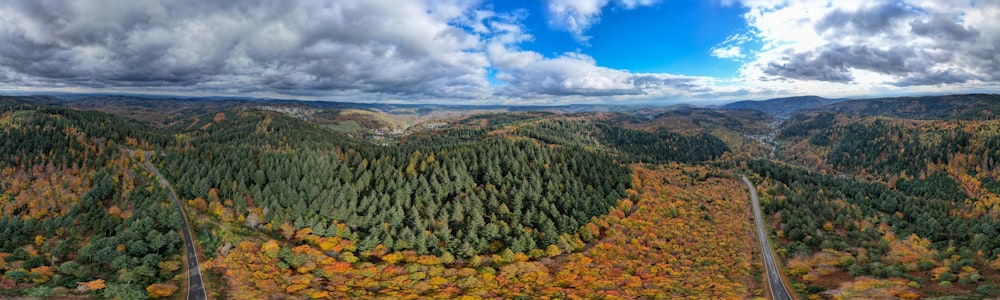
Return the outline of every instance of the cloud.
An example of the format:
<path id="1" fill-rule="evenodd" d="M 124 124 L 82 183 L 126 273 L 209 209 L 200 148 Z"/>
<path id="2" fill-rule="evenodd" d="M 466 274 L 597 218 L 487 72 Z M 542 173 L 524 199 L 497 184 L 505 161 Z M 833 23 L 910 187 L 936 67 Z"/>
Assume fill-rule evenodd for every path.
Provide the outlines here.
<path id="1" fill-rule="evenodd" d="M 283 94 L 303 94 L 384 95 L 378 97 L 404 97 L 477 98 L 489 93 L 490 87 L 484 76 L 489 63 L 482 50 L 482 22 L 490 13 L 475 10 L 476 2 L 361 0 L 313 1 L 208 1 L 186 0 L 116 1 L 104 0 L 54 1 L 0 0 L 0 73 L 13 80 L 4 82 L 14 87 L 71 85 L 94 88 L 119 87 L 175 87 L 214 92 L 275 92 Z"/>
<path id="2" fill-rule="evenodd" d="M 356 101 L 490 101 L 584 102 L 644 99 L 650 101 L 667 97 L 704 97 L 738 92 L 736 88 L 720 89 L 708 78 L 659 73 L 638 73 L 604 67 L 587 54 L 573 52 L 550 56 L 520 49 L 519 44 L 535 40 L 522 23 L 528 11 L 493 12 L 476 1 L 456 0 L 397 1 L 385 0 L 285 1 L 280 3 L 261 0 L 234 1 L 162 0 L 136 1 L 100 0 L 58 1 L 0 0 L 0 88 L 10 90 L 40 90 L 163 93 L 194 95 L 232 95 Z M 601 11 L 611 4 L 626 10 L 656 4 L 655 0 L 611 0 L 607 1 L 550 1 L 550 12 L 580 36 L 598 19 Z"/>
<path id="3" fill-rule="evenodd" d="M 524 63 L 513 65 L 506 65 L 510 68 L 501 68 L 501 64 L 497 64 L 499 72 L 495 78 L 508 83 L 498 91 L 498 95 L 514 97 L 563 96 L 571 95 L 582 96 L 598 96 L 631 95 L 642 94 L 641 90 L 637 89 L 630 73 L 624 71 L 611 69 L 597 66 L 593 59 L 585 55 L 574 53 L 569 53 L 553 58 L 544 58 L 532 52 L 519 51 L 511 53 L 531 58 Z"/>
<path id="4" fill-rule="evenodd" d="M 751 49 L 752 57 L 740 70 L 741 77 L 749 83 L 767 86 L 766 82 L 807 83 L 811 86 L 845 90 L 861 93 L 875 89 L 888 89 L 919 86 L 939 86 L 957 90 L 984 83 L 997 84 L 1000 79 L 1000 23 L 994 21 L 1000 17 L 1000 1 L 943 1 L 922 0 L 900 1 L 843 1 L 823 2 L 799 0 L 787 1 L 745 0 L 741 3 L 750 10 L 745 15 L 750 32 L 763 45 L 758 49 Z M 727 53 L 726 42 L 712 49 L 714 55 Z"/>
<path id="5" fill-rule="evenodd" d="M 646 99 L 652 101 L 656 99 L 671 98 L 699 99 L 731 94 L 738 90 L 734 88 L 717 88 L 711 78 L 661 73 L 635 73 L 625 70 L 614 69 L 600 66 L 595 59 L 585 54 L 574 52 L 565 53 L 552 57 L 546 57 L 538 52 L 523 50 L 518 47 L 519 43 L 533 39 L 520 24 L 519 16 L 501 16 L 500 20 L 489 23 L 495 35 L 487 42 L 486 53 L 496 73 L 494 77 L 503 84 L 495 87 L 494 95 L 508 99 L 513 98 L 531 101 L 543 99 L 570 99 L 574 101 L 594 101 L 583 98 L 593 98 L 615 101 L 619 99 Z"/>
<path id="6" fill-rule="evenodd" d="M 579 42 L 585 43 L 591 38 L 585 34 L 593 25 L 599 22 L 601 13 L 606 6 L 614 4 L 625 9 L 634 9 L 640 7 L 656 5 L 660 0 L 548 0 L 547 7 L 549 15 L 549 25 L 554 28 L 567 31 Z"/>
<path id="7" fill-rule="evenodd" d="M 818 32 L 823 32 L 827 30 L 834 30 L 839 33 L 850 32 L 857 34 L 879 34 L 889 31 L 895 26 L 900 25 L 896 21 L 919 13 L 915 9 L 901 2 L 888 2 L 876 3 L 864 3 L 855 10 L 848 10 L 840 8 L 836 8 L 831 12 L 826 15 L 815 24 L 815 27 Z"/>
<path id="8" fill-rule="evenodd" d="M 763 71 L 767 74 L 790 78 L 839 82 L 850 82 L 855 80 L 849 71 L 855 69 L 890 74 L 903 74 L 922 71 L 926 66 L 913 61 L 908 64 L 907 59 L 915 54 L 913 49 L 901 47 L 894 47 L 883 50 L 866 46 L 848 46 L 836 44 L 829 44 L 811 51 L 801 52 L 786 51 L 787 55 L 780 65 L 774 61 Z"/>
<path id="9" fill-rule="evenodd" d="M 911 32 L 915 35 L 947 41 L 968 42 L 978 38 L 980 34 L 978 30 L 958 23 L 954 20 L 942 15 L 935 15 L 930 21 L 920 20 L 915 20 L 910 23 Z"/>
<path id="10" fill-rule="evenodd" d="M 713 48 L 710 54 L 715 57 L 726 59 L 742 58 L 746 56 L 743 54 L 740 46 L 727 46 L 729 47 Z"/>
<path id="11" fill-rule="evenodd" d="M 709 54 L 717 58 L 741 61 L 748 56 L 744 52 L 746 44 L 755 40 L 754 32 L 743 32 L 730 35 L 722 42 L 710 48 Z"/>

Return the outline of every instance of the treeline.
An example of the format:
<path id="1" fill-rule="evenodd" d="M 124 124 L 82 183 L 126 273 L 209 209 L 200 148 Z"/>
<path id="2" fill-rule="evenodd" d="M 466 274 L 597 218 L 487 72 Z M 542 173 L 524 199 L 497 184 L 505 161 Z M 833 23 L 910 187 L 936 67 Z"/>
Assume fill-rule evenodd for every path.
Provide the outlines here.
<path id="1" fill-rule="evenodd" d="M 315 125 L 278 115 L 252 111 L 230 111 L 225 122 L 204 131 L 186 133 L 180 150 L 167 153 L 165 169 L 183 199 L 204 197 L 208 203 L 221 202 L 233 204 L 219 206 L 248 226 L 277 228 L 287 226 L 297 229 L 309 228 L 315 235 L 347 237 L 358 242 L 360 250 L 370 250 L 381 244 L 395 250 L 415 250 L 421 254 L 449 253 L 462 257 L 510 249 L 519 253 L 557 243 L 562 234 L 575 232 L 593 217 L 605 214 L 617 199 L 623 198 L 630 183 L 628 168 L 607 155 L 570 145 L 553 148 L 526 140 L 513 141 L 501 138 L 415 146 L 385 147 L 351 141 Z"/>
<path id="2" fill-rule="evenodd" d="M 423 132 L 414 134 L 403 139 L 400 144 L 405 146 L 420 147 L 447 145 L 479 141 L 485 138 L 490 129 L 486 128 L 479 128 L 459 127 L 427 132 Z"/>
<path id="3" fill-rule="evenodd" d="M 497 126 L 506 125 L 552 116 L 552 113 L 543 113 L 540 112 L 536 113 L 488 113 L 473 115 L 466 118 L 460 122 L 462 124 L 476 126 Z"/>
<path id="4" fill-rule="evenodd" d="M 626 128 L 619 125 L 605 122 L 594 122 L 587 120 L 559 120 L 541 122 L 518 128 L 516 133 L 550 144 L 559 144 L 602 145 L 606 148 L 618 154 L 622 160 L 630 162 L 665 163 L 673 162 L 690 163 L 697 163 L 714 159 L 731 150 L 726 144 L 715 136 L 705 133 L 690 135 L 684 135 L 661 128 L 654 132 Z"/>
<path id="5" fill-rule="evenodd" d="M 581 115 L 576 118 L 544 120 L 514 127 L 508 134 L 530 138 L 546 144 L 579 146 L 597 148 L 602 148 L 617 155 L 619 159 L 629 162 L 666 163 L 672 162 L 691 163 L 705 162 L 716 158 L 731 149 L 719 138 L 707 133 L 684 135 L 661 128 L 654 132 L 622 127 L 619 121 L 594 121 L 586 119 L 586 115 Z M 476 141 L 485 138 L 490 131 L 502 129 L 502 126 L 491 125 L 475 128 L 461 127 L 418 134 L 407 139 L 405 145 L 440 145 Z M 479 123 L 500 124 L 514 123 L 530 119 L 528 115 L 487 114 L 471 117 L 462 123 L 474 120 Z M 614 114 L 611 118 L 632 118 L 625 114 Z"/>
<path id="6" fill-rule="evenodd" d="M 41 164 L 71 165 L 75 163 L 82 167 L 86 165 L 95 166 L 103 165 L 107 156 L 92 155 L 92 152 L 103 153 L 110 144 L 138 146 L 140 141 L 146 141 L 150 144 L 162 144 L 167 140 L 161 136 L 153 134 L 143 125 L 135 121 L 119 118 L 106 113 L 75 110 L 61 107 L 39 106 L 7 102 L 0 107 L 0 131 L 5 136 L 0 141 L 0 166 L 29 166 Z"/>

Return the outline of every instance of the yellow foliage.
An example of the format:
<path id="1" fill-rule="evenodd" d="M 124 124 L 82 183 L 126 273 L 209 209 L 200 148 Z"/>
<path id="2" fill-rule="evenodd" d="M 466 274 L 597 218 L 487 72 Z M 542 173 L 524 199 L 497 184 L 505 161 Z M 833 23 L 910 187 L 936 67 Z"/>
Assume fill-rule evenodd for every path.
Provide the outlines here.
<path id="1" fill-rule="evenodd" d="M 402 259 L 402 255 L 397 252 L 393 252 L 395 253 L 386 254 L 380 258 L 385 262 L 389 264 L 395 264 L 401 260 Z"/>
<path id="2" fill-rule="evenodd" d="M 325 291 L 314 291 L 309 294 L 309 296 L 313 299 L 326 299 L 330 298 L 329 292 Z"/>
<path id="3" fill-rule="evenodd" d="M 261 250 L 264 255 L 271 258 L 276 258 L 278 253 L 280 249 L 280 246 L 274 240 L 270 240 L 261 245 Z"/>
<path id="4" fill-rule="evenodd" d="M 210 202 L 208 206 L 208 213 L 215 217 L 222 217 L 224 213 L 225 207 L 221 204 L 218 202 Z"/>
<path id="5" fill-rule="evenodd" d="M 808 260 L 802 257 L 796 257 L 789 261 L 787 265 L 790 273 L 795 276 L 801 276 L 809 272 L 812 267 Z"/>
<path id="6" fill-rule="evenodd" d="M 329 251 L 334 250 L 337 245 L 338 245 L 339 239 L 340 238 L 322 238 L 318 245 L 322 251 Z"/>
<path id="7" fill-rule="evenodd" d="M 157 283 L 146 287 L 146 290 L 149 294 L 151 298 L 163 298 L 168 297 L 174 294 L 178 288 L 175 284 L 169 283 Z"/>
<path id="8" fill-rule="evenodd" d="M 834 227 L 832 223 L 829 221 L 828 221 L 823 224 L 823 229 L 828 232 L 832 231 Z"/>
<path id="9" fill-rule="evenodd" d="M 546 255 L 550 257 L 558 256 L 558 255 L 562 254 L 562 252 L 557 245 L 549 245 L 546 249 Z"/>
<path id="10" fill-rule="evenodd" d="M 312 229 L 308 227 L 297 230 L 295 234 L 295 238 L 299 240 L 307 240 L 310 235 L 311 235 L 312 231 Z"/>
<path id="11" fill-rule="evenodd" d="M 430 279 L 430 284 L 435 286 L 439 286 L 448 282 L 448 280 L 442 277 L 439 277 L 435 276 Z"/>

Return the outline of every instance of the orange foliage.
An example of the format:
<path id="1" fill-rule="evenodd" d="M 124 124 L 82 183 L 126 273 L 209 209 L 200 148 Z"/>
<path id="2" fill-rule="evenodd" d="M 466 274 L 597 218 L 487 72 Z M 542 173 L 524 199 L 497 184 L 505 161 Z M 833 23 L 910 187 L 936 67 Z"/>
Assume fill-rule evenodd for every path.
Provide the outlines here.
<path id="1" fill-rule="evenodd" d="M 114 217 L 119 218 L 121 217 L 123 212 L 122 211 L 117 205 L 115 205 L 108 209 L 108 214 L 114 216 Z"/>
<path id="2" fill-rule="evenodd" d="M 103 279 L 97 279 L 92 281 L 86 282 L 76 282 L 86 291 L 94 291 L 98 290 L 103 289 L 106 287 L 105 282 Z M 78 287 L 78 289 L 82 289 L 80 288 Z"/>
<path id="3" fill-rule="evenodd" d="M 291 247 L 297 262 L 283 269 L 277 254 L 282 246 L 275 239 L 262 242 L 244 241 L 225 254 L 208 263 L 209 268 L 225 276 L 231 297 L 244 299 L 273 297 L 310 298 L 458 298 L 462 297 L 509 298 L 524 296 L 536 298 L 740 298 L 752 296 L 749 285 L 753 248 L 746 189 L 739 180 L 714 178 L 698 182 L 684 174 L 710 171 L 701 167 L 686 167 L 674 165 L 668 168 L 648 169 L 637 166 L 633 176 L 638 185 L 629 198 L 605 216 L 594 218 L 592 223 L 584 226 L 597 241 L 583 252 L 560 254 L 567 249 L 556 246 L 546 247 L 539 261 L 530 261 L 528 254 L 505 251 L 493 257 L 479 256 L 452 264 L 440 258 L 428 255 L 417 256 L 413 251 L 391 252 L 382 245 L 361 255 L 381 263 L 356 262 L 354 243 L 346 239 L 317 237 L 308 232 L 293 232 L 288 225 L 281 234 L 298 245 Z M 568 248 L 583 247 L 578 235 L 565 235 L 559 238 Z"/>
<path id="4" fill-rule="evenodd" d="M 38 266 L 40 267 L 32 268 L 29 272 L 33 273 L 46 276 L 51 276 L 54 274 L 54 270 L 49 266 Z"/>
<path id="5" fill-rule="evenodd" d="M 8 201 L 0 201 L 0 212 L 5 215 L 13 215 L 14 211 L 23 207 L 28 209 L 20 214 L 28 218 L 41 219 L 66 215 L 74 205 L 78 203 L 82 195 L 90 189 L 85 171 L 75 167 L 57 167 L 51 164 L 45 165 L 39 164 L 26 169 L 3 168 L 4 175 L 0 177 L 0 190 L 6 191 L 0 195 L 0 199 L 8 199 Z"/>
<path id="6" fill-rule="evenodd" d="M 196 209 L 200 212 L 206 212 L 208 208 L 207 204 L 203 198 L 199 197 L 196 198 L 188 201 L 188 205 Z"/>

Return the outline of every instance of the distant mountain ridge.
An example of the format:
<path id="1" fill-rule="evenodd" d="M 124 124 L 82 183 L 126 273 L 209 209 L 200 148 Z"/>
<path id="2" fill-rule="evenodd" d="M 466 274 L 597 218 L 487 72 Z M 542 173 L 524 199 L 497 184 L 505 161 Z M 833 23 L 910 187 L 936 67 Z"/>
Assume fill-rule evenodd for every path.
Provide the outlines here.
<path id="1" fill-rule="evenodd" d="M 872 116 L 876 115 L 907 118 L 926 119 L 948 119 L 952 118 L 967 119 L 983 119 L 993 117 L 1000 112 L 1000 95 L 994 94 L 964 94 L 960 95 L 925 96 L 919 97 L 902 97 L 850 100 L 815 108 L 809 110 L 825 111 L 845 113 L 863 116 Z"/>
<path id="2" fill-rule="evenodd" d="M 745 109 L 761 111 L 775 116 L 787 118 L 796 111 L 815 108 L 843 101 L 846 99 L 830 99 L 817 96 L 799 96 L 795 97 L 776 98 L 765 100 L 748 100 L 735 102 L 724 105 L 723 108 L 728 109 Z"/>
<path id="3" fill-rule="evenodd" d="M 958 94 L 954 95 L 945 95 L 910 97 L 891 97 L 856 99 L 832 99 L 815 96 L 806 96 L 756 100 L 739 101 L 724 105 L 723 109 L 743 109 L 760 111 L 781 118 L 787 118 L 798 112 L 835 112 L 863 116 L 883 116 L 922 119 L 983 119 L 993 117 L 1000 112 L 1000 95 L 994 94 Z"/>
<path id="4" fill-rule="evenodd" d="M 306 107 L 316 109 L 362 109 L 394 115 L 398 114 L 428 116 L 436 111 L 450 111 L 454 112 L 475 111 L 517 112 L 540 111 L 559 113 L 605 112 L 632 112 L 651 118 L 661 113 L 703 106 L 695 104 L 676 104 L 668 106 L 644 104 L 570 104 L 548 105 L 471 104 L 370 103 L 315 101 L 237 97 L 162 97 L 88 94 L 72 95 L 57 95 L 0 96 L 0 98 L 23 101 L 40 104 L 65 106 L 78 109 L 107 111 L 138 119 L 164 121 L 174 116 L 194 114 L 205 111 L 244 106 L 272 105 Z M 856 99 L 834 99 L 817 96 L 802 96 L 732 102 L 717 108 L 728 109 L 755 110 L 783 119 L 788 118 L 798 112 L 835 112 L 865 116 L 874 115 L 927 119 L 945 119 L 950 118 L 979 119 L 990 118 L 1000 112 L 1000 94 L 956 94 L 913 97 L 891 97 Z"/>

